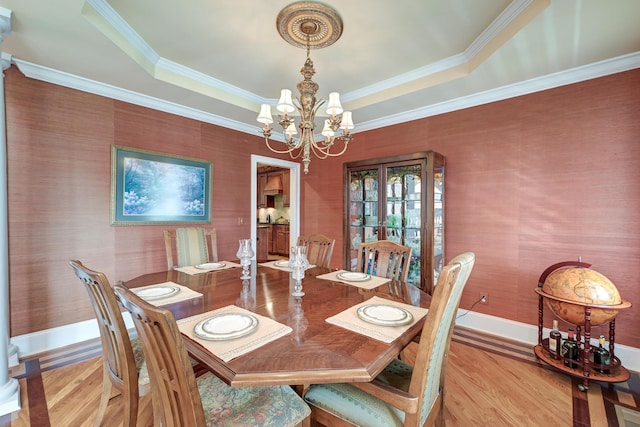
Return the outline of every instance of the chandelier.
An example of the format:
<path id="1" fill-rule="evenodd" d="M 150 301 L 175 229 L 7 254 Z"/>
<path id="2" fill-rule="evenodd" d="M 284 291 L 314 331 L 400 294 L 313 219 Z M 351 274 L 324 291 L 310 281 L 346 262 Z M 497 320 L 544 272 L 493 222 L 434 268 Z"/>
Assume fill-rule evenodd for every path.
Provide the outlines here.
<path id="1" fill-rule="evenodd" d="M 282 127 L 286 148 L 279 149 L 272 147 L 270 140 L 272 129 L 270 125 L 274 121 L 271 114 L 271 105 L 262 104 L 257 120 L 264 125 L 262 131 L 267 147 L 275 153 L 288 153 L 292 159 L 301 158 L 304 165 L 304 173 L 307 174 L 312 152 L 319 160 L 342 155 L 346 150 L 349 142 L 352 138 L 350 130 L 354 128 L 351 111 L 343 111 L 338 92 L 330 92 L 326 110 L 327 117 L 321 132 L 325 139 L 314 141 L 315 115 L 326 100 L 316 100 L 316 95 L 319 85 L 312 80 L 315 70 L 310 55 L 310 48 L 319 49 L 333 44 L 341 36 L 343 27 L 342 20 L 335 10 L 324 4 L 314 2 L 300 1 L 285 7 L 278 15 L 276 24 L 281 37 L 286 41 L 296 47 L 306 47 L 307 55 L 306 60 L 300 72 L 304 79 L 297 84 L 300 96 L 293 101 L 291 90 L 283 89 L 275 109 L 280 113 L 278 124 Z M 297 128 L 293 117 L 288 114 L 297 111 L 300 117 Z M 299 130 L 301 135 L 296 139 Z"/>

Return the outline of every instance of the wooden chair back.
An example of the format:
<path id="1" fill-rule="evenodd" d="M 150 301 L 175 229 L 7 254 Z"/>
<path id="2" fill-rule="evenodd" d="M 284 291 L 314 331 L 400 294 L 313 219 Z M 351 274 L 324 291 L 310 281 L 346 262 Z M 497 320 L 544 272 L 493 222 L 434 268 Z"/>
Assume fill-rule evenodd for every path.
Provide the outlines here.
<path id="1" fill-rule="evenodd" d="M 168 269 L 190 265 L 195 265 L 208 262 L 217 262 L 218 258 L 216 228 L 211 228 L 207 229 L 199 227 L 190 227 L 168 230 L 164 230 L 164 238 Z"/>
<path id="2" fill-rule="evenodd" d="M 95 425 L 100 425 L 111 396 L 112 387 L 122 394 L 124 406 L 124 426 L 135 426 L 137 421 L 139 396 L 138 375 L 134 354 L 130 338 L 123 319 L 120 306 L 105 274 L 87 268 L 79 260 L 73 260 L 69 263 L 89 294 L 99 328 L 103 354 L 103 389 Z"/>
<path id="3" fill-rule="evenodd" d="M 315 235 L 299 236 L 297 240 L 297 246 L 307 246 L 307 258 L 310 264 L 318 266 L 316 267 L 330 268 L 330 263 L 333 251 L 335 240 L 321 234 L 313 234 Z"/>
<path id="4" fill-rule="evenodd" d="M 189 427 L 198 427 L 206 425 L 202 402 L 197 386 L 195 375 L 174 317 L 170 311 L 151 305 L 120 284 L 115 284 L 114 290 L 126 310 L 130 312 L 147 358 L 153 402 L 154 421 L 155 425 Z"/>
<path id="5" fill-rule="evenodd" d="M 359 245 L 356 271 L 358 271 L 376 276 L 389 278 L 406 282 L 408 277 L 412 249 L 389 240 L 379 240 L 379 241 L 360 243 Z"/>

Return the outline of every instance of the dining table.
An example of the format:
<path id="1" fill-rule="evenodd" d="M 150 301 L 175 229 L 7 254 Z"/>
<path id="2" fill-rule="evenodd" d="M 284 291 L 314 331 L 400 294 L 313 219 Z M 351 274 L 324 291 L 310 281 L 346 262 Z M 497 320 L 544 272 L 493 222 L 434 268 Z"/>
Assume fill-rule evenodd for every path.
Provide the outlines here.
<path id="1" fill-rule="evenodd" d="M 356 281 L 340 280 L 345 271 L 314 267 L 307 269 L 302 281 L 304 296 L 292 296 L 295 282 L 287 268 L 276 267 L 273 263 L 259 263 L 254 260 L 249 269 L 250 278 L 241 278 L 242 268 L 231 268 L 200 271 L 181 269 L 148 273 L 123 282 L 124 286 L 141 295 L 140 291 L 159 286 L 183 289 L 182 297 L 165 303 L 160 299 L 149 301 L 171 311 L 179 326 L 187 351 L 191 357 L 232 387 L 281 385 L 304 386 L 311 384 L 345 382 L 371 382 L 421 332 L 431 297 L 414 285 L 393 280 L 373 277 Z M 258 319 L 262 328 L 274 328 L 258 338 L 258 332 L 239 338 L 204 337 L 200 334 L 215 317 L 226 313 Z M 411 321 L 386 323 L 385 311 L 378 320 L 375 313 L 379 310 L 399 310 Z M 239 350 L 227 347 L 237 341 L 250 340 L 256 341 Z M 371 314 L 375 321 L 358 324 L 362 319 L 361 313 Z"/>

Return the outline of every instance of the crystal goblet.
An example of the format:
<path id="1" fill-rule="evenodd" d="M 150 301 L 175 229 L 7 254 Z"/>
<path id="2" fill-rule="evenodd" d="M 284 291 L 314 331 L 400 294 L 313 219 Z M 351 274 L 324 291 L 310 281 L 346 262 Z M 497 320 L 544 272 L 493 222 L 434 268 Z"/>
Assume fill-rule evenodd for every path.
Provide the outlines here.
<path id="1" fill-rule="evenodd" d="M 246 279 L 250 278 L 249 266 L 251 265 L 251 260 L 255 254 L 252 248 L 251 243 L 251 239 L 239 239 L 239 247 L 238 251 L 236 255 L 240 261 L 242 268 L 242 274 L 241 278 Z"/>
<path id="2" fill-rule="evenodd" d="M 305 270 L 310 266 L 307 257 L 307 246 L 292 246 L 290 252 L 289 267 L 292 272 L 291 274 L 294 281 L 294 289 L 293 296 L 302 296 L 305 294 L 302 290 L 302 279 L 304 278 Z"/>

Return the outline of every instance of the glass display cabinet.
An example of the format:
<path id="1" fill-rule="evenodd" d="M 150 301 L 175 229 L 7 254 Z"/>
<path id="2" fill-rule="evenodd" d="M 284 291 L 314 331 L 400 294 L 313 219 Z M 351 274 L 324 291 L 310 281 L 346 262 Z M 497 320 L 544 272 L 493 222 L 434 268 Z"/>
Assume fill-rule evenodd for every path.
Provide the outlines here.
<path id="1" fill-rule="evenodd" d="M 436 152 L 430 151 L 406 155 L 344 163 L 344 192 L 345 268 L 353 270 L 357 263 L 357 251 L 359 243 L 380 240 L 389 240 L 413 248 L 409 270 L 408 281 L 429 293 L 432 292 L 443 264 L 444 246 L 444 157 Z"/>

